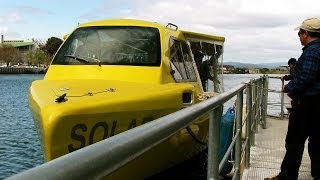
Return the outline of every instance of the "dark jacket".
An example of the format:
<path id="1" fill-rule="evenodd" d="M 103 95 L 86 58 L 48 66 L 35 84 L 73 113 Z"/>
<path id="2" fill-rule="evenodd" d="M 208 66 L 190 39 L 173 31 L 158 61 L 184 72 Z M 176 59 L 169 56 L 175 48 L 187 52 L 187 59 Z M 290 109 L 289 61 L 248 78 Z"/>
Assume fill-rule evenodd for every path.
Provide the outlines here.
<path id="1" fill-rule="evenodd" d="M 288 92 L 292 97 L 297 99 L 301 99 L 305 97 L 310 96 L 320 95 L 320 38 L 311 42 L 302 48 L 303 51 L 301 55 L 295 65 L 295 75 L 294 79 L 289 82 L 284 88 L 284 92 Z"/>
<path id="2" fill-rule="evenodd" d="M 289 73 L 291 74 L 283 76 L 283 79 L 286 81 L 293 80 L 295 75 L 295 67 L 294 65 L 291 69 L 290 67 Z"/>
<path id="3" fill-rule="evenodd" d="M 210 72 L 211 71 L 210 68 L 210 64 L 209 60 L 205 60 L 207 61 L 203 61 L 199 66 L 198 69 L 202 85 L 205 91 L 206 91 L 206 83 L 208 79 L 212 80 L 213 82 L 213 79 Z"/>

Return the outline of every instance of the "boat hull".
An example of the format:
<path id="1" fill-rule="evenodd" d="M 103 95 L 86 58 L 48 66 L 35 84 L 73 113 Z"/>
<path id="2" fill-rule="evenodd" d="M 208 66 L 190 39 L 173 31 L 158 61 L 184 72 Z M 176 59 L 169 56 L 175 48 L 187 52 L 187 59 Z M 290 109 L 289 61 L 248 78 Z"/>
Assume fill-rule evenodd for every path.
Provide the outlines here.
<path id="1" fill-rule="evenodd" d="M 189 84 L 176 84 L 156 85 L 99 80 L 91 81 L 77 80 L 67 81 L 63 80 L 51 81 L 40 80 L 32 83 L 30 90 L 29 101 L 30 107 L 35 121 L 45 154 L 45 160 L 49 161 L 56 158 L 79 149 L 128 130 L 184 108 L 186 105 L 183 101 L 183 93 L 188 92 L 192 95 L 192 102 L 194 102 L 194 87 Z M 124 178 L 135 179 L 139 179 L 150 176 L 154 174 L 181 162 L 195 155 L 207 146 L 196 141 L 206 142 L 208 135 L 208 119 L 205 117 L 188 126 L 197 139 L 196 140 L 185 128 L 139 157 L 110 175 L 110 179 L 120 179 Z M 65 93 L 64 101 L 56 102 L 57 98 L 61 97 Z M 98 89 L 109 89 L 103 92 Z M 106 88 L 105 84 L 113 90 Z M 136 88 L 133 90 L 128 90 L 132 87 Z"/>

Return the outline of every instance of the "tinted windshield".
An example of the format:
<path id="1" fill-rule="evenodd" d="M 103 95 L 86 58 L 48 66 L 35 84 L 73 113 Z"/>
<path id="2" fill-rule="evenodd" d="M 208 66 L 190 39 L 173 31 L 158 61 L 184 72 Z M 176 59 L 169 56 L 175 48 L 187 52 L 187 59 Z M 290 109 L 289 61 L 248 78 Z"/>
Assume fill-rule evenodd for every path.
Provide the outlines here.
<path id="1" fill-rule="evenodd" d="M 160 66 L 160 37 L 158 29 L 148 27 L 120 26 L 115 27 L 113 26 L 106 26 L 102 27 L 89 27 L 79 28 L 70 35 L 53 60 L 52 64 L 75 65 L 84 65 L 102 63 L 100 64 L 119 65 L 153 66 Z"/>

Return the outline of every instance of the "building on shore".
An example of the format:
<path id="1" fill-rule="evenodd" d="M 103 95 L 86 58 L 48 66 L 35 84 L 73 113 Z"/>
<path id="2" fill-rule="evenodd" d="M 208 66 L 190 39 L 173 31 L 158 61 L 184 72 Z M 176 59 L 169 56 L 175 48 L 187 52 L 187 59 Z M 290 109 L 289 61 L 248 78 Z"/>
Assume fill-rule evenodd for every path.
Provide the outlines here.
<path id="1" fill-rule="evenodd" d="M 248 68 L 248 73 L 251 74 L 259 74 L 260 72 L 261 71 L 257 68 Z"/>
<path id="2" fill-rule="evenodd" d="M 18 49 L 20 53 L 22 58 L 24 58 L 26 53 L 30 50 L 34 50 L 40 47 L 32 40 L 6 40 L 4 39 L 4 35 L 1 35 L 0 47 L 3 44 L 9 44 Z"/>

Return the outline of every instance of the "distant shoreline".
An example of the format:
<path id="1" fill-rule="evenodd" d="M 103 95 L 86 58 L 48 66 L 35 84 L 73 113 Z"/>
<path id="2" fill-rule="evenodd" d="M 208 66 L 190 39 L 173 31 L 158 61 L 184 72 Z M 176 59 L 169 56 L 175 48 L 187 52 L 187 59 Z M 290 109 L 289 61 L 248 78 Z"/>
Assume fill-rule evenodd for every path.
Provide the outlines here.
<path id="1" fill-rule="evenodd" d="M 45 74 L 47 70 L 47 68 L 37 67 L 33 68 L 29 67 L 28 68 L 24 67 L 0 67 L 0 74 Z"/>
<path id="2" fill-rule="evenodd" d="M 47 70 L 47 68 L 41 67 L 22 67 L 16 66 L 18 67 L 0 67 L 0 74 L 45 74 Z M 283 70 L 269 69 L 265 69 L 262 73 L 262 70 L 258 71 L 258 73 L 254 73 L 234 71 L 230 70 L 229 72 L 224 72 L 224 74 L 286 74 L 288 73 L 287 70 Z M 236 68 L 235 68 L 236 70 L 238 69 Z"/>

